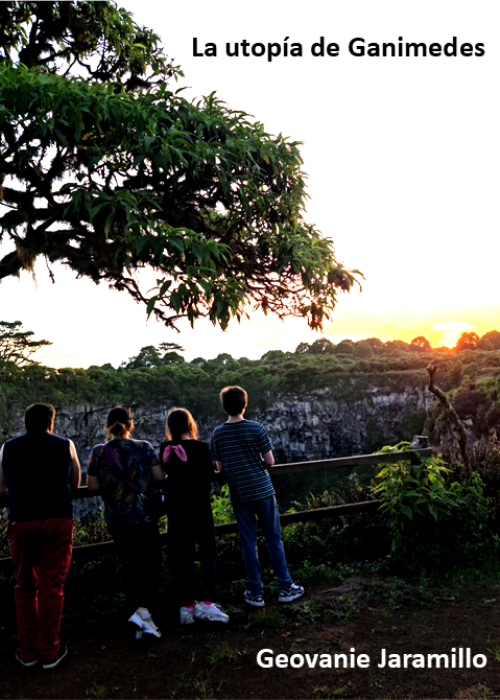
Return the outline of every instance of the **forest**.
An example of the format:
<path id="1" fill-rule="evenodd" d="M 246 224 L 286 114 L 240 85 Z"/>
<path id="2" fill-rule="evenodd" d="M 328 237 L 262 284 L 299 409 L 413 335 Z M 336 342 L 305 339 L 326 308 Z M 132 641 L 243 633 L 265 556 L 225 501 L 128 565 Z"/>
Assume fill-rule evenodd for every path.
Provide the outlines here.
<path id="1" fill-rule="evenodd" d="M 500 407 L 497 398 L 500 387 L 500 331 L 493 330 L 480 337 L 473 333 L 463 333 L 455 348 L 432 348 L 426 338 L 418 336 L 410 344 L 400 340 L 382 342 L 378 337 L 358 341 L 344 340 L 335 345 L 323 336 L 311 344 L 300 343 L 294 352 L 269 351 L 258 360 L 234 358 L 224 352 L 212 359 L 196 358 L 189 362 L 184 360 L 182 347 L 172 343 L 143 347 L 138 354 L 116 368 L 111 365 L 55 369 L 34 362 L 31 355 L 33 344 L 50 342 L 31 340 L 30 332 L 22 331 L 20 322 L 7 324 L 0 325 L 0 439 L 9 438 L 14 427 L 15 412 L 36 401 L 51 402 L 57 409 L 69 404 L 88 404 L 106 406 L 124 403 L 133 407 L 157 401 L 171 405 L 185 405 L 202 422 L 220 413 L 218 395 L 223 386 L 238 384 L 244 386 L 250 397 L 248 417 L 262 414 L 280 398 L 290 395 L 302 395 L 328 389 L 337 400 L 348 402 L 361 397 L 375 385 L 387 392 L 401 391 L 406 387 L 415 387 L 424 391 L 428 380 L 426 366 L 430 362 L 437 366 L 437 381 L 444 391 L 450 392 L 459 417 L 468 421 L 475 438 L 485 437 L 500 426 Z M 395 436 L 395 442 L 409 438 L 426 428 L 432 442 L 439 443 L 440 432 L 447 432 L 440 406 L 436 402 L 425 415 L 421 410 L 408 417 L 410 423 L 403 434 Z M 382 448 L 371 440 L 366 451 Z"/>

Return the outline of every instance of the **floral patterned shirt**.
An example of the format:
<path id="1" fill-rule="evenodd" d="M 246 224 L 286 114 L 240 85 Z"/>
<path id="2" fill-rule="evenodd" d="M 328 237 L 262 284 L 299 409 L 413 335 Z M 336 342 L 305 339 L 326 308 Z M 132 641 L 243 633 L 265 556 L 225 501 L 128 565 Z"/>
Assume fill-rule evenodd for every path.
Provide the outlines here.
<path id="1" fill-rule="evenodd" d="M 104 519 L 107 524 L 115 525 L 122 524 L 140 524 L 148 521 L 149 517 L 145 500 L 142 495 L 131 488 L 127 483 L 126 478 L 144 493 L 152 480 L 151 467 L 159 464 L 157 456 L 149 442 L 129 439 L 113 439 L 109 443 L 119 460 L 123 469 L 123 473 L 117 465 L 110 463 L 104 453 L 104 444 L 98 444 L 92 450 L 89 462 L 88 472 L 89 476 L 97 477 L 100 488 L 100 494 L 104 503 Z"/>

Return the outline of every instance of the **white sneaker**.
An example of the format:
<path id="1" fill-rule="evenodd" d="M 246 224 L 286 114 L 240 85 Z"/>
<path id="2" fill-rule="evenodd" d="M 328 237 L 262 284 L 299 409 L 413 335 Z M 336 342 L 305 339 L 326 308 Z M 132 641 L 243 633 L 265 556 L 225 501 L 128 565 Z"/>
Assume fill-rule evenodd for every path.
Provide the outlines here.
<path id="1" fill-rule="evenodd" d="M 153 621 L 149 611 L 145 608 L 139 607 L 129 619 L 129 621 L 138 626 L 140 631 L 144 633 L 151 634 L 158 638 L 161 638 L 161 632 Z"/>
<path id="2" fill-rule="evenodd" d="M 194 624 L 194 616 L 196 605 L 192 607 L 180 607 L 180 624 Z"/>
<path id="3" fill-rule="evenodd" d="M 279 593 L 279 603 L 286 603 L 291 602 L 296 599 L 304 595 L 304 587 L 293 583 L 286 589 L 281 589 Z"/>
<path id="4" fill-rule="evenodd" d="M 213 621 L 225 623 L 229 623 L 229 617 L 223 610 L 219 603 L 200 602 L 195 605 L 194 617 L 197 619 Z"/>
<path id="5" fill-rule="evenodd" d="M 265 607 L 265 602 L 262 594 L 253 594 L 248 588 L 244 593 L 244 601 L 248 604 L 254 607 Z"/>

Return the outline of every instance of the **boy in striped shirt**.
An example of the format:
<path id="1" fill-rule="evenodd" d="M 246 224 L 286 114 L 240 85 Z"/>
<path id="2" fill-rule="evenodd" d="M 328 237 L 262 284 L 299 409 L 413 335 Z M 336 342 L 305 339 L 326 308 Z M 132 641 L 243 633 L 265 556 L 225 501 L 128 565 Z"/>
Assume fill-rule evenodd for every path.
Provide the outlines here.
<path id="1" fill-rule="evenodd" d="M 228 420 L 214 430 L 212 437 L 212 451 L 218 470 L 225 472 L 229 486 L 231 500 L 239 531 L 243 557 L 249 583 L 244 595 L 245 601 L 252 606 L 261 607 L 265 606 L 257 546 L 257 519 L 266 542 L 274 572 L 279 582 L 279 602 L 287 603 L 304 595 L 304 588 L 293 583 L 288 570 L 282 542 L 278 510 L 274 490 L 267 468 L 274 465 L 272 446 L 264 428 L 260 423 L 246 420 L 243 416 L 248 402 L 247 391 L 237 386 L 223 388 L 220 397 L 223 410 L 228 416 Z"/>

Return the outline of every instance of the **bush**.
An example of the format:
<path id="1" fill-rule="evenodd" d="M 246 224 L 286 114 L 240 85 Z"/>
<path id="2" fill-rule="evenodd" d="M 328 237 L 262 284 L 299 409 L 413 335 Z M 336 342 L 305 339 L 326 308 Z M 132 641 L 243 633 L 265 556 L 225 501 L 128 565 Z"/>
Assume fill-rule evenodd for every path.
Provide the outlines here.
<path id="1" fill-rule="evenodd" d="M 484 494 L 485 486 L 478 473 L 474 471 L 466 483 L 452 480 L 453 472 L 438 458 L 429 458 L 418 464 L 407 464 L 400 462 L 383 468 L 376 478 L 377 482 L 373 490 L 381 502 L 381 511 L 386 516 L 392 539 L 391 560 L 407 568 L 438 568 L 463 562 L 464 558 L 476 557 L 492 537 L 489 527 L 493 518 L 493 501 Z"/>

